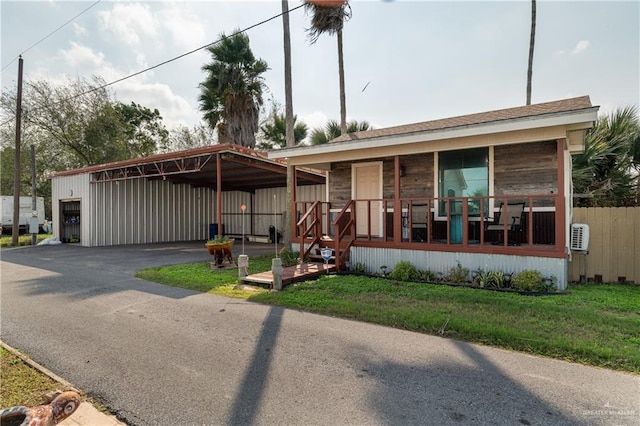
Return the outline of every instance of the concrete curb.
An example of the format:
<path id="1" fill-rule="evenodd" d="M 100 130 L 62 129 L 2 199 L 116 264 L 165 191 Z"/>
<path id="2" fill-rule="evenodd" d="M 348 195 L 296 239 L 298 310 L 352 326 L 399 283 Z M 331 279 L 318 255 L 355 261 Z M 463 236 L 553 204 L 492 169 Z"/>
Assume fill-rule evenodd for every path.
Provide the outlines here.
<path id="1" fill-rule="evenodd" d="M 126 424 L 118 420 L 115 416 L 106 414 L 99 410 L 89 402 L 83 401 L 73 415 L 63 421 L 58 425 L 65 426 L 126 426 Z M 0 340 L 0 346 L 19 358 L 29 366 L 46 375 L 55 381 L 59 383 L 64 390 L 70 390 L 75 391 L 84 396 L 83 392 L 66 380 L 51 371 L 45 367 L 30 359 L 14 348 Z"/>

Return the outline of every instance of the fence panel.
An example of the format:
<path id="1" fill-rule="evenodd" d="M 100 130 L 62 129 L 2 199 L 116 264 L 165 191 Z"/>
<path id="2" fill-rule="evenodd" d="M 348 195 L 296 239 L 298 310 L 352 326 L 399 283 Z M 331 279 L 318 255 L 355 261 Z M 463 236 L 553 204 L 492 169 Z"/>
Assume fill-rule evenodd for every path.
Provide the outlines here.
<path id="1" fill-rule="evenodd" d="M 569 280 L 574 281 L 579 281 L 580 275 L 584 275 L 586 265 L 586 277 L 592 281 L 601 276 L 602 282 L 614 282 L 623 281 L 640 283 L 640 207 L 612 208 L 588 207 L 590 208 L 574 208 L 573 215 L 573 223 L 588 223 L 590 229 L 589 252 L 586 256 L 578 252 L 573 253 L 572 260 L 569 264 Z"/>

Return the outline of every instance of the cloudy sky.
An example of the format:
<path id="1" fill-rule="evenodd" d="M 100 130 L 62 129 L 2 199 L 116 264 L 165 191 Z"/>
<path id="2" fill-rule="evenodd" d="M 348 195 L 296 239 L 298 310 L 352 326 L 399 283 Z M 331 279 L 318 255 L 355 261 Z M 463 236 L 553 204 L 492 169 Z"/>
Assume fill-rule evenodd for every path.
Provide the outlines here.
<path id="1" fill-rule="evenodd" d="M 352 18 L 344 27 L 347 119 L 366 120 L 378 128 L 515 106 L 524 105 L 530 26 L 530 1 L 395 1 L 351 0 Z M 216 41 L 220 34 L 252 26 L 282 13 L 280 0 L 233 1 L 229 0 L 189 1 L 0 1 L 2 90 L 16 90 L 17 55 L 23 52 L 25 81 L 43 79 L 55 81 L 97 75 L 111 82 Z M 636 1 L 538 1 L 532 99 L 534 103 L 586 95 L 606 113 L 625 105 L 640 105 L 640 3 Z M 311 127 L 322 125 L 328 118 L 339 119 L 339 104 L 336 38 L 325 36 L 311 46 L 305 31 L 311 18 L 300 8 L 290 13 L 293 63 L 294 112 Z M 181 124 L 192 126 L 200 121 L 197 99 L 199 83 L 205 79 L 200 67 L 210 59 L 208 52 L 201 50 L 112 86 L 118 100 L 159 109 L 169 127 Z M 269 70 L 265 75 L 268 97 L 284 103 L 282 21 L 279 17 L 247 31 L 254 54 L 268 62 Z M 32 46 L 87 8 L 89 9 L 39 44 Z M 302 4 L 297 0 L 289 0 L 290 9 Z"/>

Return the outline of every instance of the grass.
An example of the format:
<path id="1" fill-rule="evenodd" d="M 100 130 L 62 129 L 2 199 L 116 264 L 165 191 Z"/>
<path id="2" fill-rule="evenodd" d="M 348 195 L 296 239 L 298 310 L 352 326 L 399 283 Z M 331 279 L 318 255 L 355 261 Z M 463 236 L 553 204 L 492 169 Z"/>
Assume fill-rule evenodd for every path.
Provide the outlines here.
<path id="1" fill-rule="evenodd" d="M 0 370 L 2 373 L 2 385 L 0 388 L 0 408 L 7 408 L 20 405 L 30 406 L 39 405 L 45 403 L 47 394 L 61 388 L 60 384 L 52 379 L 48 376 L 33 368 L 12 353 L 0 346 Z"/>
<path id="2" fill-rule="evenodd" d="M 30 234 L 22 234 L 24 235 L 19 235 L 18 240 L 18 246 L 26 246 L 31 245 L 32 238 Z M 0 238 L 0 247 L 13 247 L 13 240 L 11 235 L 2 235 Z M 38 243 L 44 239 L 49 238 L 53 236 L 52 234 L 37 234 L 37 241 Z"/>
<path id="3" fill-rule="evenodd" d="M 323 276 L 315 280 L 288 286 L 281 292 L 259 291 L 248 292 L 237 288 L 237 269 L 213 270 L 205 262 L 196 264 L 168 266 L 142 270 L 137 273 L 138 277 L 160 283 L 219 295 L 244 298 L 256 302 L 363 321 L 419 332 L 437 335 L 576 362 L 640 374 L 640 286 L 600 284 L 571 285 L 567 293 L 562 295 L 524 296 L 517 294 L 431 284 L 405 282 L 351 275 L 335 275 Z M 249 273 L 270 270 L 270 257 L 251 258 Z"/>

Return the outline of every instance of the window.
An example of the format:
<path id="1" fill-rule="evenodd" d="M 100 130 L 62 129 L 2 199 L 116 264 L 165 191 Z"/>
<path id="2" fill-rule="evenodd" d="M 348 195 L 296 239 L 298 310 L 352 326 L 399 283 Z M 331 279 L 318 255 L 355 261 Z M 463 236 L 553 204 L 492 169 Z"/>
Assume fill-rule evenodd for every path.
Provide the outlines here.
<path id="1" fill-rule="evenodd" d="M 439 197 L 481 197 L 489 195 L 489 148 L 477 148 L 472 149 L 442 152 L 438 153 L 438 191 Z M 480 216 L 480 198 L 469 200 L 469 216 Z M 450 214 L 462 214 L 462 200 L 451 200 Z M 439 215 L 446 217 L 449 205 L 447 201 L 440 202 Z M 487 215 L 489 208 L 489 201 L 485 198 L 483 215 Z"/>

